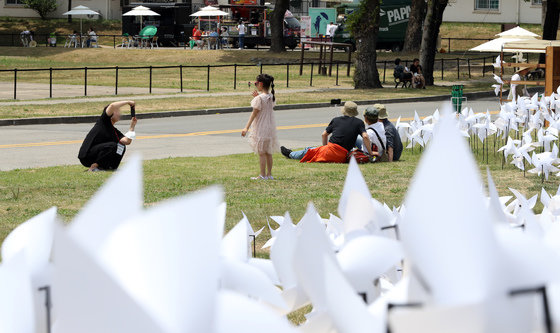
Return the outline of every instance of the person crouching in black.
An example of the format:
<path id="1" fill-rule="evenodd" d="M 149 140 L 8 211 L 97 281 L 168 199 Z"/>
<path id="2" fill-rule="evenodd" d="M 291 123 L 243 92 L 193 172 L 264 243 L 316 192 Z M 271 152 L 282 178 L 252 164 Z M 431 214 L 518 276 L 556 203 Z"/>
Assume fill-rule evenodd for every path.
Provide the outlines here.
<path id="1" fill-rule="evenodd" d="M 88 134 L 83 142 L 78 155 L 80 162 L 90 171 L 109 170 L 113 170 L 117 169 L 123 157 L 126 150 L 125 146 L 130 144 L 135 137 L 135 126 L 137 122 L 134 111 L 135 101 L 120 101 L 109 104 L 105 107 L 102 114 Z M 124 135 L 118 130 L 113 125 L 120 120 L 121 116 L 120 107 L 130 104 L 132 117 L 129 131 Z"/>

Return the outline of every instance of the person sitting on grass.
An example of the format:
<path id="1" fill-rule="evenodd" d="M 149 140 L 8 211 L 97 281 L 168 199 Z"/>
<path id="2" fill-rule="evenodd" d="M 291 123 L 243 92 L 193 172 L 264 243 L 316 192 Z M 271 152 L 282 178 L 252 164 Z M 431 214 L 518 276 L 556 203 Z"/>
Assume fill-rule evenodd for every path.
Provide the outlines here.
<path id="1" fill-rule="evenodd" d="M 367 107 L 364 113 L 364 121 L 366 125 L 366 131 L 371 142 L 372 156 L 378 157 L 383 155 L 387 142 L 384 126 L 382 122 L 378 119 L 379 111 L 376 107 Z M 363 151 L 366 151 L 366 148 L 364 144 L 361 136 L 358 136 L 356 142 L 355 146 Z"/>
<path id="2" fill-rule="evenodd" d="M 403 149 L 402 141 L 399 134 L 395 127 L 388 119 L 388 115 L 385 106 L 382 104 L 374 104 L 374 107 L 380 111 L 378 117 L 384 126 L 386 136 L 387 144 L 386 146 L 388 154 L 389 162 L 401 160 L 400 159 Z"/>
<path id="3" fill-rule="evenodd" d="M 132 117 L 129 130 L 124 136 L 119 130 L 114 127 L 114 124 L 120 120 L 121 116 L 120 108 L 126 105 L 130 105 L 132 110 L 135 106 L 135 101 L 120 101 L 111 103 L 104 108 L 102 114 L 94 126 L 87 135 L 79 151 L 78 157 L 80 161 L 89 171 L 112 170 L 117 169 L 123 157 L 126 150 L 126 145 L 130 145 L 135 137 L 135 126 L 137 122 L 136 117 Z"/>
<path id="4" fill-rule="evenodd" d="M 331 120 L 329 124 L 322 134 L 323 146 L 314 148 L 310 147 L 299 151 L 293 151 L 283 146 L 281 148 L 282 154 L 288 158 L 293 159 L 297 159 L 303 162 L 346 163 L 348 153 L 354 146 L 358 135 L 362 136 L 367 153 L 372 154 L 371 147 L 371 142 L 365 129 L 364 122 L 357 118 L 358 113 L 357 104 L 353 102 L 347 101 L 342 109 L 342 115 Z"/>

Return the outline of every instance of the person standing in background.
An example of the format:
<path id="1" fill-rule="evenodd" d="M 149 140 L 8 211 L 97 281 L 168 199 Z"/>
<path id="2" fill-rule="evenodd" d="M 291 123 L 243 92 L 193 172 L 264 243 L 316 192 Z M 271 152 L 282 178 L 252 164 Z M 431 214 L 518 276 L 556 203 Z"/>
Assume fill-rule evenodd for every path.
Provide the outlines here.
<path id="1" fill-rule="evenodd" d="M 237 27 L 237 29 L 239 33 L 239 48 L 241 51 L 244 47 L 244 40 L 246 32 L 246 26 L 245 26 L 243 21 L 240 21 L 240 23 Z"/>

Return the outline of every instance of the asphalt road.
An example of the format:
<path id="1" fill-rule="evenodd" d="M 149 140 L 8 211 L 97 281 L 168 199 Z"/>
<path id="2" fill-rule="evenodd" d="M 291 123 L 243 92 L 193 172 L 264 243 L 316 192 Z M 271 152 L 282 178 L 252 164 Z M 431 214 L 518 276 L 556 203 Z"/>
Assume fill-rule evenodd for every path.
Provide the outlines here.
<path id="1" fill-rule="evenodd" d="M 144 159 L 154 159 L 184 156 L 215 156 L 251 152 L 247 139 L 240 136 L 240 132 L 249 118 L 249 113 L 237 113 L 235 114 L 223 114 L 139 120 L 136 128 L 137 138 L 127 149 L 126 159 L 133 152 L 140 152 Z M 54 125 L 31 125 L 0 127 L 0 171 L 25 168 L 79 164 L 77 156 L 81 142 L 93 124 L 58 124 Z M 278 128 L 278 137 L 282 145 L 292 148 L 318 145 L 321 141 L 321 133 L 331 118 L 340 115 L 340 107 L 304 109 L 277 111 L 275 115 Z M 411 120 L 416 110 L 421 117 L 430 115 L 438 108 L 442 108 L 443 102 L 419 102 L 415 103 L 386 104 L 391 121 L 400 116 L 405 120 Z M 500 108 L 496 97 L 467 102 L 475 112 L 495 111 Z M 118 122 L 117 126 L 124 134 L 128 127 L 128 122 Z M 360 114 L 366 106 L 359 106 Z"/>

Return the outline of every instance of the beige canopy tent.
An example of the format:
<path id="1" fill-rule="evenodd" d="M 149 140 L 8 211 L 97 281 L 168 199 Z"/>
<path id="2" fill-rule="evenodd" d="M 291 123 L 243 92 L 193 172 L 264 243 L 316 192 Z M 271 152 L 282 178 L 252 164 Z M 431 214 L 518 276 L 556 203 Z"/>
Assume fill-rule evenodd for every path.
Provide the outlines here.
<path id="1" fill-rule="evenodd" d="M 523 40 L 509 41 L 503 44 L 503 52 L 513 52 L 536 53 L 546 53 L 546 47 L 551 46 L 560 46 L 560 41 L 556 41 L 531 39 L 532 40 Z"/>

